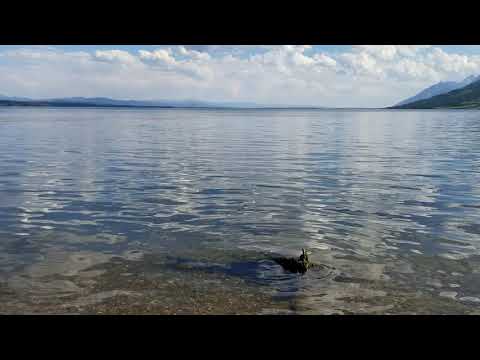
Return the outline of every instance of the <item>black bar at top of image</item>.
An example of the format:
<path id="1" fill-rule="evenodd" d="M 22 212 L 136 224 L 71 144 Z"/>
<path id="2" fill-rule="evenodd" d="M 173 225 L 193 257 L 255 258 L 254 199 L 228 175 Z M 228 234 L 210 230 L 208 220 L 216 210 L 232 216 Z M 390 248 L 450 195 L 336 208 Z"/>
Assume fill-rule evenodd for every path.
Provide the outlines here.
<path id="1" fill-rule="evenodd" d="M 62 13 L 52 7 L 28 5 L 28 9 L 9 9 L 10 5 L 2 5 L 2 19 L 0 23 L 0 45 L 39 45 L 71 45 L 80 44 L 105 45 L 204 44 L 229 45 L 238 44 L 323 44 L 327 45 L 352 44 L 431 44 L 435 45 L 458 44 L 480 44 L 480 33 L 478 29 L 477 12 L 471 7 L 437 7 L 433 8 L 422 4 L 394 3 L 368 4 L 364 2 L 329 4 L 322 3 L 250 4 L 241 2 L 215 5 L 182 3 L 174 5 L 158 4 L 128 6 L 95 4 L 93 7 L 83 3 L 77 5 Z"/>

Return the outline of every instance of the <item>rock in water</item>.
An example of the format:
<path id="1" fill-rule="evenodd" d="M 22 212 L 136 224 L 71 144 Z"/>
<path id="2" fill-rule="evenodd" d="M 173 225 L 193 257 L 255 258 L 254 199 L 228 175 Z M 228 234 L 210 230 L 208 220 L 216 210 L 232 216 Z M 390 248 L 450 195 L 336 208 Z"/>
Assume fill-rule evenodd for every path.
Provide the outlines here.
<path id="1" fill-rule="evenodd" d="M 299 273 L 303 274 L 310 268 L 314 266 L 314 264 L 310 262 L 308 257 L 308 253 L 302 247 L 302 253 L 298 259 L 292 258 L 275 258 L 274 260 L 286 270 L 293 273 Z"/>

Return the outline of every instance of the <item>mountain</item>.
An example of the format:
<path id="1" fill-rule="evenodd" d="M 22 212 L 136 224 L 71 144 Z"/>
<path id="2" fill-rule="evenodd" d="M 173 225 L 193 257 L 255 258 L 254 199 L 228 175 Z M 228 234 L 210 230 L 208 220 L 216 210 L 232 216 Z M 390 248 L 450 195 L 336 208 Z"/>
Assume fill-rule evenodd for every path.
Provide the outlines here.
<path id="1" fill-rule="evenodd" d="M 460 87 L 464 87 L 471 84 L 472 83 L 480 80 L 480 75 L 476 76 L 474 75 L 470 75 L 470 76 L 466 78 L 461 82 L 458 83 L 462 86 Z"/>
<path id="2" fill-rule="evenodd" d="M 458 83 L 449 81 L 450 82 L 440 82 L 429 87 L 423 90 L 416 95 L 400 102 L 394 106 L 400 106 L 415 102 L 421 100 L 425 99 L 454 90 L 458 88 Z"/>
<path id="3" fill-rule="evenodd" d="M 173 102 L 169 103 L 164 101 L 160 101 L 156 102 L 152 101 L 122 100 L 110 99 L 112 98 L 98 97 L 89 98 L 83 97 L 72 97 L 68 98 L 59 98 L 49 99 L 46 101 L 58 104 L 80 104 L 84 106 L 115 106 L 142 107 L 162 107 L 166 106 L 171 107 Z"/>
<path id="4" fill-rule="evenodd" d="M 430 98 L 399 106 L 395 106 L 392 108 L 407 109 L 427 109 L 444 108 L 471 109 L 475 108 L 480 109 L 480 78 L 477 78 L 474 82 L 464 87 L 449 92 L 445 94 L 434 96 Z"/>
<path id="5" fill-rule="evenodd" d="M 237 108 L 260 107 L 266 107 L 255 103 L 225 102 L 209 102 L 193 100 L 120 100 L 103 97 L 91 97 L 93 98 L 83 97 L 55 98 L 42 100 L 35 100 L 26 98 L 10 97 L 0 95 L 0 105 L 7 106 L 39 106 L 84 107 L 162 107 L 171 108 L 175 107 L 188 108 Z"/>
<path id="6" fill-rule="evenodd" d="M 24 98 L 17 98 L 2 96 L 0 94 L 0 106 L 40 106 L 63 107 L 140 107 L 144 108 L 148 107 L 165 108 L 215 108 L 220 109 L 225 108 L 250 109 L 254 108 L 261 109 L 275 108 L 316 109 L 322 108 L 317 106 L 300 106 L 278 105 L 264 105 L 247 102 L 210 102 L 194 100 L 120 100 L 103 97 L 94 97 L 90 98 L 86 97 L 55 98 L 42 100 L 36 100 Z"/>
<path id="7" fill-rule="evenodd" d="M 421 92 L 414 96 L 402 101 L 395 105 L 395 107 L 404 105 L 418 101 L 426 99 L 439 95 L 444 94 L 449 92 L 466 86 L 480 79 L 480 75 L 478 76 L 472 75 L 459 82 L 450 81 L 440 82 L 429 87 L 421 91 Z"/>
<path id="8" fill-rule="evenodd" d="M 242 102 L 210 102 L 195 100 L 122 100 L 100 97 L 89 98 L 81 97 L 72 97 L 70 98 L 60 98 L 47 100 L 59 103 L 72 103 L 89 105 L 94 106 L 117 106 L 140 107 L 171 107 L 194 108 L 253 108 L 268 107 L 254 103 Z"/>
<path id="9" fill-rule="evenodd" d="M 30 101 L 31 99 L 20 97 L 11 97 L 0 94 L 0 100 L 9 101 Z"/>

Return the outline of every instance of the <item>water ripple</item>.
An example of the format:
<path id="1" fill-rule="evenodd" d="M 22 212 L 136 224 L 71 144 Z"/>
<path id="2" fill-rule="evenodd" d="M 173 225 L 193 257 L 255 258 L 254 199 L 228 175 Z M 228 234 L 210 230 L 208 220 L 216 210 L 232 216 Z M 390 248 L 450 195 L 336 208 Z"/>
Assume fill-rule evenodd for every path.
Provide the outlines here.
<path id="1" fill-rule="evenodd" d="M 480 143 L 478 139 L 480 123 L 476 112 L 312 111 L 206 111 L 196 110 L 120 111 L 84 109 L 13 109 L 0 112 L 0 253 L 8 247 L 8 256 L 0 257 L 0 269 L 12 269 L 11 255 L 28 262 L 28 256 L 19 253 L 28 248 L 32 255 L 66 243 L 91 252 L 102 244 L 113 253 L 125 251 L 124 244 L 141 242 L 153 251 L 165 247 L 218 247 L 232 249 L 259 247 L 264 251 L 281 249 L 285 254 L 306 247 L 339 257 L 407 259 L 413 263 L 420 257 L 436 256 L 448 259 L 459 259 L 480 254 Z M 472 302 L 475 295 L 443 289 L 438 296 Z M 75 241 L 65 236 L 96 236 L 96 241 Z"/>

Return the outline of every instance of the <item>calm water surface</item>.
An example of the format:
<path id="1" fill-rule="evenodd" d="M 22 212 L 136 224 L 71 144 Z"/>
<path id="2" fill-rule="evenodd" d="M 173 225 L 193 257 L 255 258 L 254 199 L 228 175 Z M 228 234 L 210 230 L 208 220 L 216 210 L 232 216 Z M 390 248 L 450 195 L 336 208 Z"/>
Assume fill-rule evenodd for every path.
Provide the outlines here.
<path id="1" fill-rule="evenodd" d="M 179 110 L 1 108 L 0 113 L 0 313 L 59 312 L 122 312 L 195 313 L 476 313 L 480 312 L 480 111 Z M 298 256 L 301 247 L 310 249 L 312 259 L 323 266 L 302 276 L 286 273 L 270 259 L 272 255 Z"/>

